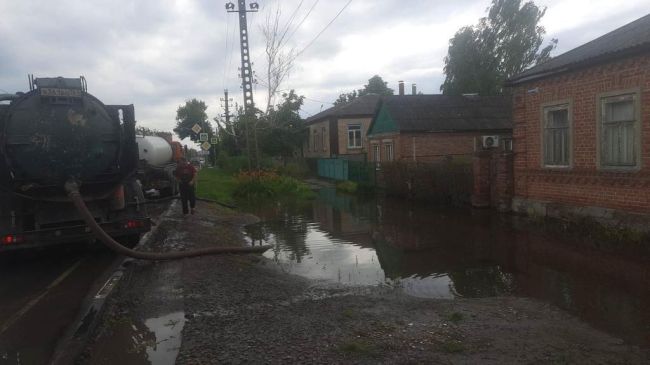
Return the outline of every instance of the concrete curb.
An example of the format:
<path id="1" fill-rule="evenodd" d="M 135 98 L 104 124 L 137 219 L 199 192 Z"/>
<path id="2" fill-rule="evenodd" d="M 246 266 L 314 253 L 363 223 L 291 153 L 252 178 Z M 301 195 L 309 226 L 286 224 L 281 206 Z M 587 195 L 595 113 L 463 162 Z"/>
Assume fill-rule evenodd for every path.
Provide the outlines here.
<path id="1" fill-rule="evenodd" d="M 80 314 L 70 326 L 66 334 L 60 342 L 51 359 L 49 364 L 56 365 L 73 364 L 76 358 L 82 353 L 87 344 L 90 337 L 95 331 L 102 317 L 105 308 L 105 304 L 115 289 L 119 285 L 124 274 L 134 259 L 126 257 L 119 256 L 101 278 L 108 277 L 97 291 L 94 290 L 99 286 L 95 284 L 84 300 L 84 304 Z M 177 200 L 174 200 L 161 215 L 158 224 L 143 236 L 138 244 L 135 248 L 140 248 L 148 244 L 155 235 L 163 221 L 177 205 Z"/>

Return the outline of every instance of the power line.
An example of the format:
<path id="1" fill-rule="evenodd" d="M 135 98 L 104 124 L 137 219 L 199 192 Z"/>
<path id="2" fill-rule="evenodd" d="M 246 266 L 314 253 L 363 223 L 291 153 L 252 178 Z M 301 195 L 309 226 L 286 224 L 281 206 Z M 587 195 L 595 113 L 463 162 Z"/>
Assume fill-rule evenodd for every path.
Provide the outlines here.
<path id="1" fill-rule="evenodd" d="M 322 103 L 334 105 L 334 103 L 333 102 L 329 102 L 315 99 L 302 96 L 305 97 L 303 98 L 309 101 L 320 103 Z"/>
<path id="2" fill-rule="evenodd" d="M 300 51 L 291 59 L 291 61 L 295 60 L 298 57 L 308 49 L 333 23 L 343 12 L 351 3 L 354 0 L 349 0 L 343 7 L 335 16 L 317 35 Z"/>
<path id="3" fill-rule="evenodd" d="M 282 35 L 278 43 L 278 48 L 280 48 L 286 35 L 290 28 L 299 10 L 304 2 L 304 0 L 301 0 L 300 2 L 292 14 L 287 22 L 286 27 L 285 27 Z"/>
<path id="4" fill-rule="evenodd" d="M 319 2 L 321 0 L 316 0 L 307 13 L 299 23 L 293 31 L 289 36 L 285 42 L 285 44 L 289 42 L 289 41 L 293 36 L 296 32 L 302 25 L 309 16 L 315 7 Z"/>
<path id="5" fill-rule="evenodd" d="M 297 13 L 302 6 L 305 0 L 301 0 L 297 7 L 293 11 L 286 24 L 282 28 L 284 29 L 280 32 L 283 34 L 279 37 L 278 50 L 282 46 L 283 40 L 290 28 Z M 278 3 L 276 10 L 276 18 L 281 14 L 277 13 L 282 10 Z M 257 54 L 257 59 L 264 53 L 264 49 Z M 267 15 L 267 19 L 266 21 L 268 25 L 269 19 L 269 15 Z"/>
<path id="6" fill-rule="evenodd" d="M 227 66 L 228 55 L 229 41 L 229 25 L 230 17 L 227 17 L 227 19 L 225 23 L 226 29 L 226 43 L 224 55 L 223 66 L 222 88 L 226 89 L 226 75 L 229 68 L 225 66 Z"/>

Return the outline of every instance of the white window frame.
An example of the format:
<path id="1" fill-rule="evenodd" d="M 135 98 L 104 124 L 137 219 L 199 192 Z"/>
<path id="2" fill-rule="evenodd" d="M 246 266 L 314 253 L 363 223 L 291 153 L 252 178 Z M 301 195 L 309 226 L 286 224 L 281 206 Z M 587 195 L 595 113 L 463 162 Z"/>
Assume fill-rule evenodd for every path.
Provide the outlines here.
<path id="1" fill-rule="evenodd" d="M 391 142 L 387 142 L 385 143 L 384 144 L 384 161 L 390 162 L 388 161 L 394 161 L 394 144 Z"/>
<path id="2" fill-rule="evenodd" d="M 348 149 L 359 149 L 363 147 L 363 135 L 362 137 L 363 128 L 361 124 L 348 124 L 347 127 L 348 143 L 347 145 Z M 355 139 L 354 134 L 358 133 L 359 139 L 358 137 L 359 145 L 352 144 Z"/>
<path id="3" fill-rule="evenodd" d="M 381 152 L 382 154 L 381 145 L 378 143 L 373 143 L 371 144 L 372 154 L 372 159 L 375 164 L 376 171 L 377 170 L 379 170 L 381 165 Z"/>
<path id="4" fill-rule="evenodd" d="M 542 167 L 553 169 L 571 169 L 573 166 L 573 121 L 572 100 L 563 100 L 554 102 L 542 104 L 542 108 L 540 128 L 541 129 L 540 138 L 540 147 L 541 152 L 540 157 Z M 547 126 L 548 117 L 550 113 L 559 110 L 567 110 L 567 120 L 568 124 L 567 137 L 567 160 L 566 164 L 559 164 L 547 163 L 546 156 L 546 147 Z"/>
<path id="5" fill-rule="evenodd" d="M 637 171 L 641 169 L 641 127 L 642 123 L 640 110 L 641 108 L 640 88 L 603 93 L 597 96 L 597 149 L 597 158 L 598 168 L 602 170 L 629 171 Z M 633 140 L 632 142 L 634 163 L 628 164 L 623 163 L 617 164 L 606 164 L 603 159 L 604 137 L 604 124 L 608 122 L 605 121 L 606 105 L 626 98 L 632 99 L 634 110 L 633 116 L 634 120 L 625 122 L 625 121 L 614 122 L 611 124 L 633 123 Z"/>
<path id="6" fill-rule="evenodd" d="M 326 145 L 326 127 L 321 127 L 322 136 L 321 137 L 322 150 L 325 151 L 327 150 Z"/>
<path id="7" fill-rule="evenodd" d="M 381 162 L 381 151 L 380 144 L 378 143 L 373 143 L 371 144 L 372 148 L 372 161 L 375 162 Z"/>

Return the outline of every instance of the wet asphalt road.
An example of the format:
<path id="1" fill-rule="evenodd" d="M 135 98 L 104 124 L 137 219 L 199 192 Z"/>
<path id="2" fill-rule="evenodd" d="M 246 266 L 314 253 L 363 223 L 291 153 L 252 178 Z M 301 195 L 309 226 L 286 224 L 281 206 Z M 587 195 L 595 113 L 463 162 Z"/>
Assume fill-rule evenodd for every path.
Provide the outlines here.
<path id="1" fill-rule="evenodd" d="M 65 335 L 68 328 L 75 320 L 87 295 L 116 258 L 114 254 L 102 249 L 89 250 L 86 245 L 72 245 L 35 252 L 4 254 L 0 259 L 0 364 L 47 364 L 60 341 Z"/>
<path id="2" fill-rule="evenodd" d="M 62 339 L 64 339 L 71 326 L 75 324 L 88 296 L 99 291 L 112 272 L 113 266 L 120 258 L 100 245 L 70 244 L 49 249 L 30 252 L 3 253 L 0 257 L 0 365 L 9 364 L 45 364 L 49 363 Z M 169 205 L 168 201 L 147 205 L 148 214 L 154 222 Z"/>

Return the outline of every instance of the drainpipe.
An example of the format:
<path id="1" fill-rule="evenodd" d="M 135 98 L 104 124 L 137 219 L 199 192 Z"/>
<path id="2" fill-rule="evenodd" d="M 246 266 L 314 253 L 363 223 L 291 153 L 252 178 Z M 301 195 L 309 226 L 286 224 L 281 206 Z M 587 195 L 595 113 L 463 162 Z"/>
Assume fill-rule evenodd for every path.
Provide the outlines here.
<path id="1" fill-rule="evenodd" d="M 412 137 L 412 159 L 415 163 L 416 159 L 416 152 L 415 141 L 415 137 Z"/>

